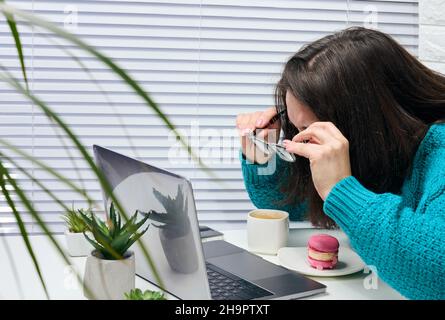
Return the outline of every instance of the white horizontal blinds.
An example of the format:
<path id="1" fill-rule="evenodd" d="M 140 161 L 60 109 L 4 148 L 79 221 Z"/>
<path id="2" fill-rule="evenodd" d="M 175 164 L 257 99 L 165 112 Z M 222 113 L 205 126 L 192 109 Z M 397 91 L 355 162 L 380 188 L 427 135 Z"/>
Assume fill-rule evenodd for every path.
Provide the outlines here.
<path id="1" fill-rule="evenodd" d="M 99 144 L 189 177 L 194 187 L 199 217 L 203 223 L 220 228 L 235 228 L 244 225 L 246 212 L 253 207 L 245 191 L 237 157 L 239 145 L 233 129 L 237 113 L 260 110 L 272 104 L 273 86 L 279 76 L 283 62 L 303 44 L 350 25 L 362 25 L 370 19 L 370 13 L 377 11 L 377 28 L 392 34 L 413 53 L 417 53 L 417 3 L 412 1 L 289 1 L 217 0 L 113 1 L 109 0 L 61 1 L 18 1 L 14 2 L 60 24 L 78 21 L 77 27 L 69 29 L 113 58 L 141 83 L 178 127 L 190 140 L 217 178 L 211 177 L 188 161 L 181 161 L 172 148 L 176 143 L 162 123 L 127 86 L 91 56 L 62 41 L 63 47 L 79 56 L 106 93 L 107 98 L 76 62 L 41 30 L 22 29 L 28 66 L 32 67 L 31 78 L 33 91 L 59 113 L 80 137 L 85 146 Z M 25 100 L 2 85 L 0 118 L 2 134 L 85 188 L 101 203 L 100 188 L 93 175 L 66 138 L 66 150 L 54 132 L 54 128 L 35 106 L 33 111 Z M 24 177 L 23 181 L 37 206 L 55 231 L 63 230 L 58 205 Z M 85 203 L 64 185 L 43 171 L 27 164 L 30 170 L 63 200 L 78 207 Z M 0 50 L 1 62 L 20 76 L 12 42 L 10 41 Z M 10 213 L 0 213 L 5 232 L 15 225 L 9 223 Z M 5 21 L 0 20 L 1 42 L 8 37 Z M 67 149 L 71 152 L 76 166 L 71 163 Z"/>
<path id="2" fill-rule="evenodd" d="M 412 2 L 362 1 L 255 1 L 204 0 L 201 10 L 199 92 L 198 120 L 201 125 L 217 116 L 219 120 L 209 131 L 223 131 L 232 128 L 237 113 L 261 110 L 273 104 L 273 89 L 282 69 L 283 62 L 304 44 L 347 26 L 366 24 L 389 33 L 415 54 L 417 53 L 417 4 Z M 238 165 L 233 168 L 218 170 L 224 178 L 224 172 L 230 172 L 235 178 L 225 180 L 231 193 L 227 199 L 219 195 L 219 191 L 215 191 L 215 196 L 205 201 L 201 208 L 203 218 L 207 215 L 216 216 L 217 223 L 234 226 L 244 221 L 246 213 L 252 206 L 247 196 Z M 224 212 L 226 216 L 220 216 L 218 212 Z M 231 223 L 227 223 L 224 219 L 231 219 Z M 227 188 L 220 192 L 227 193 Z M 227 142 L 228 150 L 231 142 Z M 215 205 L 215 198 L 219 200 Z"/>

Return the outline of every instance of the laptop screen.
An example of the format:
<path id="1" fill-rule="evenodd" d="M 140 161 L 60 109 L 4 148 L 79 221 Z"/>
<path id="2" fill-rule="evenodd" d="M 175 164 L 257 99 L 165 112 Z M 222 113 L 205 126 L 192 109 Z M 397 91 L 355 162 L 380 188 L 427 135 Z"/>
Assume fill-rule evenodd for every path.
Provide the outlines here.
<path id="1" fill-rule="evenodd" d="M 141 239 L 147 249 L 164 286 L 165 290 L 182 299 L 210 299 L 210 295 L 195 206 L 192 189 L 189 181 L 182 177 L 98 146 L 94 146 L 94 152 L 97 164 L 107 180 L 111 185 L 113 192 L 126 212 L 127 216 L 131 216 L 138 210 L 150 216 L 146 223 L 151 225 Z M 130 249 L 135 252 L 136 266 L 136 274 L 157 285 L 152 269 L 143 254 L 139 244 L 135 243 Z M 105 209 L 109 210 L 111 202 L 103 192 Z"/>

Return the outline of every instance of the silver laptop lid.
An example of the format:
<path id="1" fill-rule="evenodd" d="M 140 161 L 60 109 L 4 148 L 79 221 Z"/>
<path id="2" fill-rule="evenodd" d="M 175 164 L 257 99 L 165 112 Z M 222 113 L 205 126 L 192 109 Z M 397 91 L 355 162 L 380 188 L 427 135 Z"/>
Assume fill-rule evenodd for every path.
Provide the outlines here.
<path id="1" fill-rule="evenodd" d="M 166 290 L 172 294 L 182 299 L 210 299 L 210 293 L 195 206 L 192 188 L 190 182 L 185 178 L 96 145 L 93 148 L 97 164 L 107 180 L 111 185 L 113 192 L 129 216 L 137 210 L 147 213 L 151 216 L 147 221 L 150 225 L 147 231 L 141 239 L 150 254 Z M 136 273 L 151 282 L 157 284 L 149 264 L 142 253 L 140 245 L 136 243 L 130 248 L 135 252 L 136 266 Z M 111 202 L 103 191 L 104 204 L 108 213 Z"/>

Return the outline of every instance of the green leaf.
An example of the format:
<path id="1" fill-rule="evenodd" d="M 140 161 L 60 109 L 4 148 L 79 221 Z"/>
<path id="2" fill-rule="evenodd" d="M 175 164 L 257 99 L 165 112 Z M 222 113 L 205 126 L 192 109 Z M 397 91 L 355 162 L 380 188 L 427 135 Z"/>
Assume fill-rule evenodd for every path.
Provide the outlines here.
<path id="1" fill-rule="evenodd" d="M 20 83 L 16 80 L 6 71 L 7 76 L 0 74 L 0 77 L 21 93 L 29 98 L 45 112 L 50 119 L 55 120 L 58 125 L 64 130 L 74 143 L 98 179 L 106 194 L 114 201 L 118 201 L 113 194 L 111 187 L 90 156 L 78 139 L 62 120 L 47 107 L 45 103 L 28 91 L 24 90 Z M 162 281 L 160 278 L 153 261 L 143 243 L 138 242 L 144 257 L 148 262 L 156 280 L 158 285 L 162 288 L 163 286 Z M 19 154 L 23 152 L 0 138 L 0 142 Z M 48 230 L 44 222 L 39 217 L 38 222 L 43 230 Z M 31 206 L 27 209 L 32 211 L 33 216 L 39 216 Z M 114 255 L 115 259 L 120 257 L 111 248 L 110 254 Z M 119 211 L 124 212 L 119 202 L 115 202 Z M 58 246 L 57 242 L 51 241 L 57 246 Z M 105 249 L 109 250 L 110 249 L 105 246 Z M 49 230 L 45 233 L 50 234 Z M 28 156 L 32 159 L 34 157 Z"/>
<path id="2" fill-rule="evenodd" d="M 109 244 L 111 243 L 99 233 L 96 231 L 98 230 L 93 228 L 92 232 L 95 239 L 103 248 L 101 251 L 104 256 L 106 259 L 119 260 L 123 259 L 123 254 L 126 252 L 119 252 Z"/>
<path id="3" fill-rule="evenodd" d="M 25 81 L 27 90 L 29 90 L 29 85 L 26 70 L 21 40 L 15 20 L 13 15 L 9 13 L 5 12 L 4 11 L 4 15 L 6 19 L 15 43 L 20 63 L 23 76 L 23 77 Z M 4 2 L 4 0 L 1 0 L 0 2 Z"/>
<path id="4" fill-rule="evenodd" d="M 83 213 L 84 212 L 79 212 L 79 215 L 81 218 L 90 229 L 92 228 L 93 220 L 92 222 L 93 216 L 93 214 L 90 215 L 92 216 L 89 216 Z"/>
<path id="5" fill-rule="evenodd" d="M 59 199 L 48 189 L 43 184 L 39 179 L 37 179 L 30 174 L 29 171 L 20 166 L 16 161 L 0 152 L 0 157 L 5 159 L 10 163 L 17 169 L 35 183 L 42 190 L 47 194 L 58 204 L 66 211 L 70 211 L 70 208 L 65 205 L 64 202 Z"/>
<path id="6" fill-rule="evenodd" d="M 46 296 L 49 300 L 49 294 L 38 262 L 31 244 L 29 240 L 28 233 L 19 213 L 16 208 L 16 207 L 9 194 L 9 192 L 6 187 L 6 184 L 4 179 L 5 175 L 8 179 L 8 182 L 12 182 L 9 180 L 10 176 L 7 169 L 3 165 L 0 160 L 0 186 L 9 206 L 11 209 L 16 220 L 22 237 L 24 241 L 29 254 L 32 260 L 37 273 L 45 293 Z M 15 186 L 13 183 L 14 188 L 15 190 Z M 27 199 L 25 200 L 29 203 Z"/>
<path id="7" fill-rule="evenodd" d="M 70 232 L 79 233 L 85 232 L 85 231 L 89 230 L 89 226 L 85 220 L 84 221 L 83 216 L 87 216 L 92 213 L 89 212 L 91 211 L 86 211 L 87 213 L 84 212 L 83 209 L 74 210 L 74 208 L 70 209 L 68 209 L 62 217 L 66 222 L 68 228 Z"/>
<path id="8" fill-rule="evenodd" d="M 109 219 L 110 223 L 110 233 L 113 238 L 115 235 L 117 223 L 116 219 L 116 215 L 113 203 L 111 203 L 110 210 L 110 215 Z"/>
<path id="9" fill-rule="evenodd" d="M 155 291 L 147 290 L 143 292 L 138 288 L 136 288 L 127 293 L 125 293 L 125 296 L 127 300 L 166 300 L 164 294 L 158 291 Z"/>
<path id="10" fill-rule="evenodd" d="M 134 215 L 130 217 L 121 229 L 124 230 L 128 229 L 130 225 L 134 225 L 135 222 L 137 217 L 137 213 L 134 214 Z"/>
<path id="11" fill-rule="evenodd" d="M 89 243 L 97 250 L 101 252 L 105 249 L 99 244 L 95 241 L 89 238 L 86 234 L 87 233 L 83 233 L 84 236 Z"/>
<path id="12" fill-rule="evenodd" d="M 15 179 L 11 177 L 7 171 L 5 174 L 7 178 L 9 183 L 13 186 L 15 192 L 19 197 L 21 201 L 25 206 L 28 211 L 46 236 L 48 237 L 50 241 L 56 249 L 59 254 L 67 265 L 71 265 L 72 264 L 57 241 L 52 234 L 45 223 L 41 218 L 39 214 L 37 213 L 29 200 L 22 190 L 19 187 Z M 74 270 L 75 275 L 77 280 L 81 283 L 82 279 L 78 272 Z M 86 285 L 85 289 L 87 293 L 94 297 L 89 287 Z"/>
<path id="13" fill-rule="evenodd" d="M 122 229 L 122 221 L 120 213 L 118 216 L 117 214 L 117 233 L 120 233 Z"/>
<path id="14" fill-rule="evenodd" d="M 104 241 L 111 242 L 112 240 L 112 238 L 106 225 L 106 224 L 96 217 L 96 215 L 92 215 L 92 231 L 98 234 Z"/>
<path id="15" fill-rule="evenodd" d="M 132 232 L 133 232 L 137 231 L 148 219 L 148 216 L 143 217 L 138 223 L 134 223 L 136 220 L 136 216 L 137 218 L 138 211 L 136 211 L 133 217 L 134 217 L 134 221 L 132 225 L 128 226 L 127 229 Z"/>
<path id="16" fill-rule="evenodd" d="M 0 138 L 0 143 L 18 155 L 33 163 L 33 164 L 49 173 L 59 181 L 61 182 L 77 193 L 84 197 L 90 206 L 92 205 L 93 201 L 86 193 L 85 190 L 81 189 L 73 183 L 72 184 L 71 180 L 64 176 L 59 173 L 41 161 L 24 151 L 16 147 L 4 139 Z M 8 158 L 8 161 L 12 162 L 12 158 Z M 3 78 L 4 76 L 0 74 L 0 78 Z M 6 157 L 5 155 L 2 156 Z"/>
<path id="17" fill-rule="evenodd" d="M 136 241 L 148 230 L 149 226 L 147 226 L 147 228 L 142 231 L 142 232 L 134 234 L 135 235 L 131 238 L 129 240 L 127 244 L 126 248 L 124 248 L 125 251 L 129 249 L 133 244 Z"/>

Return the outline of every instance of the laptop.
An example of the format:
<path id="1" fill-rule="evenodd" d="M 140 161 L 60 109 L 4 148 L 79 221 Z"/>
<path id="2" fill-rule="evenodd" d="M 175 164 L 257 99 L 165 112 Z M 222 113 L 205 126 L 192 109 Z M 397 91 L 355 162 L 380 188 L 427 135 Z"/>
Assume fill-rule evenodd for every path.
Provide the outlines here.
<path id="1" fill-rule="evenodd" d="M 96 163 L 111 186 L 114 193 L 128 216 L 137 211 L 142 215 L 148 215 L 148 230 L 140 239 L 147 249 L 162 283 L 163 289 L 179 299 L 194 300 L 212 299 L 219 300 L 291 299 L 299 298 L 325 292 L 326 286 L 297 273 L 269 262 L 264 259 L 241 248 L 222 240 L 201 242 L 200 233 L 192 186 L 189 180 L 181 176 L 96 145 L 93 146 Z M 151 267 L 138 244 L 134 244 L 131 249 L 135 252 L 136 266 L 136 274 L 154 284 L 159 286 Z M 103 191 L 104 205 L 108 212 L 111 202 Z"/>

